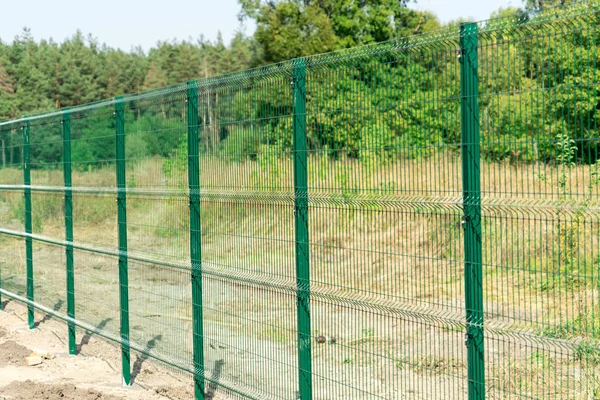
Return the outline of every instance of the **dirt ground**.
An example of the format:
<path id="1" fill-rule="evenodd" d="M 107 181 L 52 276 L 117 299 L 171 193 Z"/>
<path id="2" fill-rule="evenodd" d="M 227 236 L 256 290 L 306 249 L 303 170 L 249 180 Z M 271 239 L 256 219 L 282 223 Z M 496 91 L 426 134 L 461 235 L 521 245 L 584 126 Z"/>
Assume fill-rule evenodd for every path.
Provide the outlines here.
<path id="1" fill-rule="evenodd" d="M 119 353 L 115 346 L 102 340 L 79 333 L 78 338 L 80 353 L 76 356 L 70 356 L 64 338 L 66 334 L 66 325 L 62 322 L 36 315 L 37 327 L 33 330 L 28 330 L 25 307 L 11 300 L 0 313 L 0 400 L 29 400 L 33 399 L 54 400 L 157 400 L 161 399 L 180 400 L 193 398 L 192 385 L 190 378 L 154 364 L 148 360 L 142 360 L 132 355 L 134 365 L 132 386 L 124 387 L 121 381 Z M 48 352 L 52 358 L 43 360 L 42 364 L 31 366 L 25 364 L 24 357 L 29 356 L 33 351 Z M 214 399 L 223 399 L 228 398 L 217 393 Z"/>

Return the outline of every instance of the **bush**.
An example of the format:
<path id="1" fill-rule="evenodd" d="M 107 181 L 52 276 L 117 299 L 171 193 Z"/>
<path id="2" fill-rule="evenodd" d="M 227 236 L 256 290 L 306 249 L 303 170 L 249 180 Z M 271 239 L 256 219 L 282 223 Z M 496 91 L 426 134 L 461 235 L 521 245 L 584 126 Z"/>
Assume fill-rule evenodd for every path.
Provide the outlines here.
<path id="1" fill-rule="evenodd" d="M 236 161 L 240 161 L 248 158 L 256 161 L 260 145 L 260 136 L 255 127 L 237 127 L 230 132 L 228 137 L 221 143 L 221 153 L 230 160 Z"/>

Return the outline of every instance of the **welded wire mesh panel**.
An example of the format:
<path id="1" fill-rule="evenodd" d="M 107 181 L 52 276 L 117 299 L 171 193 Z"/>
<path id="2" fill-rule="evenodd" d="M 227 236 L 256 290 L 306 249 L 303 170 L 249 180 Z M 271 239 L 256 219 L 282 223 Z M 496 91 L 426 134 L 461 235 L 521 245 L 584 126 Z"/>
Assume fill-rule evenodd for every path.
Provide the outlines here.
<path id="1" fill-rule="evenodd" d="M 204 306 L 206 367 L 209 375 L 218 376 L 221 381 L 259 398 L 294 399 L 297 391 L 297 342 L 294 292 L 279 287 L 291 287 L 294 282 L 293 178 L 291 152 L 292 135 L 291 126 L 291 72 L 288 66 L 282 66 L 280 70 L 274 69 L 267 74 L 256 72 L 256 76 L 202 87 L 198 89 L 199 151 L 201 198 L 202 264 L 205 272 L 203 302 Z"/>
<path id="2" fill-rule="evenodd" d="M 118 262 L 116 257 L 95 252 L 80 250 L 74 250 L 75 267 L 74 272 L 75 314 L 77 319 L 90 325 L 99 332 L 112 335 L 118 338 L 119 330 L 119 312 L 120 308 L 119 297 L 119 286 L 117 266 Z M 80 347 L 87 343 L 79 343 Z"/>
<path id="3" fill-rule="evenodd" d="M 463 398 L 466 394 L 463 299 L 461 213 L 459 94 L 457 32 L 449 32 L 437 43 L 391 43 L 336 57 L 309 60 L 307 78 L 307 118 L 309 145 L 309 214 L 313 337 L 315 341 L 313 364 L 316 399 L 339 398 Z"/>
<path id="4" fill-rule="evenodd" d="M 22 231 L 24 224 L 24 198 L 22 190 L 5 187 L 11 185 L 21 185 L 23 181 L 22 158 L 23 138 L 21 129 L 14 127 L 0 128 L 0 135 L 2 150 L 2 154 L 0 174 L 1 184 L 6 185 L 0 192 L 0 219 L 2 228 L 13 231 Z M 26 260 L 24 239 L 11 236 L 2 235 L 0 243 L 0 276 L 1 288 L 19 295 L 26 295 Z"/>
<path id="5" fill-rule="evenodd" d="M 82 187 L 110 188 L 115 186 L 116 143 L 115 130 L 116 119 L 114 105 L 102 105 L 79 111 L 75 110 L 70 112 L 71 124 L 71 154 L 73 174 L 73 186 Z"/>
<path id="6" fill-rule="evenodd" d="M 523 19 L 491 21 L 483 26 L 479 49 L 481 144 L 484 296 L 486 316 L 486 337 L 487 377 L 489 398 L 597 398 L 600 389 L 599 370 L 598 235 L 598 130 L 597 126 L 598 92 L 598 13 L 585 7 L 575 6 L 539 14 L 526 24 Z"/>
<path id="7" fill-rule="evenodd" d="M 80 192 L 76 190 L 72 193 L 73 213 L 72 221 L 73 227 L 74 241 L 83 245 L 115 250 L 117 248 L 118 234 L 116 219 L 117 206 L 114 193 L 94 193 Z"/>
<path id="8" fill-rule="evenodd" d="M 115 148 L 115 117 L 114 106 L 103 106 L 77 112 L 73 111 L 70 116 L 72 181 L 72 185 L 75 189 L 72 194 L 73 214 L 72 218 L 74 242 L 89 246 L 94 246 L 113 250 L 117 248 L 117 241 L 118 229 L 117 224 Z M 76 265 L 86 260 L 75 260 Z"/>
<path id="9" fill-rule="evenodd" d="M 33 242 L 33 258 L 35 265 L 33 276 L 35 299 L 41 304 L 47 305 L 57 312 L 66 313 L 66 283 L 65 253 L 64 248 L 60 246 L 37 242 Z"/>
<path id="10" fill-rule="evenodd" d="M 193 375 L 197 398 L 224 395 L 262 399 L 506 399 L 596 399 L 600 392 L 599 217 L 600 153 L 597 117 L 599 100 L 598 5 L 593 2 L 454 27 L 439 32 L 283 63 L 46 114 L 0 123 L 0 289 L 6 294 L 30 304 L 29 325 L 34 327 L 33 306 L 68 319 L 70 352 L 77 353 L 90 337 L 74 344 L 74 321 L 121 344 L 123 381 L 137 380 L 148 358 Z"/>
<path id="11" fill-rule="evenodd" d="M 133 376 L 137 375 L 144 359 L 150 356 L 166 361 L 167 365 L 188 369 L 192 369 L 192 300 L 190 282 L 190 255 L 188 177 L 187 107 L 185 87 L 175 87 L 166 91 L 125 102 L 124 118 L 125 136 L 125 175 L 127 202 L 127 251 L 131 258 L 128 265 L 130 283 L 129 296 L 131 340 L 143 351 L 132 371 Z"/>
<path id="12" fill-rule="evenodd" d="M 39 186 L 62 186 L 63 181 L 62 164 L 63 145 L 62 130 L 62 121 L 60 116 L 52 116 L 54 117 L 43 118 L 30 122 L 29 126 L 30 138 L 29 144 L 30 152 L 30 167 L 32 171 L 32 175 L 31 179 L 32 185 Z"/>
<path id="13" fill-rule="evenodd" d="M 206 289 L 203 299 L 205 310 L 205 350 L 207 355 L 205 362 L 208 379 L 256 398 L 295 399 L 297 391 L 297 382 L 295 362 L 297 355 L 297 333 L 295 329 L 294 291 L 272 288 L 259 281 L 232 280 L 208 275 L 204 281 Z"/>
<path id="14" fill-rule="evenodd" d="M 149 259 L 160 261 L 176 262 L 180 264 L 189 266 L 189 199 L 184 193 L 179 192 L 168 195 L 144 194 L 131 194 L 127 200 L 128 214 L 128 250 L 133 254 Z"/>
<path id="15" fill-rule="evenodd" d="M 64 214 L 64 193 L 62 189 L 63 183 L 62 154 L 63 150 L 62 125 L 60 117 L 50 117 L 31 122 L 29 128 L 30 139 L 29 143 L 30 161 L 29 165 L 31 177 L 30 182 L 36 188 L 32 189 L 31 198 L 31 211 L 29 215 L 32 222 L 32 234 L 43 235 L 57 239 L 63 240 L 65 235 Z"/>
<path id="16" fill-rule="evenodd" d="M 192 321 L 191 298 L 189 286 L 190 272 L 188 268 L 182 268 L 159 266 L 144 262 L 130 261 L 129 266 L 129 276 L 132 283 L 129 288 L 130 306 L 131 339 L 143 351 L 138 365 L 133 367 L 132 375 L 139 374 L 144 358 L 150 356 L 164 360 L 171 365 L 189 368 L 192 364 Z"/>
<path id="17" fill-rule="evenodd" d="M 98 332 L 118 337 L 120 331 L 119 319 L 120 315 L 118 259 L 118 237 L 116 193 L 116 162 L 115 115 L 114 106 L 101 106 L 70 112 L 70 133 L 72 196 L 72 214 L 71 223 L 75 248 L 73 252 L 73 270 L 75 309 L 75 319 L 85 322 Z"/>
<path id="18" fill-rule="evenodd" d="M 42 118 L 32 122 L 23 128 L 29 130 L 30 137 L 28 146 L 30 160 L 28 168 L 30 173 L 31 193 L 31 206 L 29 213 L 25 204 L 27 198 L 23 195 L 23 202 L 24 220 L 30 219 L 32 229 L 31 233 L 61 241 L 65 239 L 64 202 L 62 156 L 63 151 L 62 122 L 60 117 Z M 34 240 L 32 244 L 33 282 L 35 300 L 46 305 L 57 312 L 66 313 L 66 283 L 65 251 L 61 245 L 49 244 Z"/>
<path id="19" fill-rule="evenodd" d="M 187 152 L 187 102 L 185 86 L 176 86 L 163 91 L 133 99 L 125 102 L 125 123 L 126 137 L 125 141 L 127 174 L 127 189 L 150 189 L 161 190 L 172 189 L 187 190 L 188 181 L 187 176 L 188 167 Z"/>
<path id="20" fill-rule="evenodd" d="M 126 103 L 125 115 L 125 144 L 127 197 L 127 222 L 128 250 L 134 254 L 147 258 L 165 261 L 175 261 L 189 266 L 190 253 L 189 244 L 189 216 L 186 99 L 185 88 L 176 87 L 168 91 Z"/>
<path id="21" fill-rule="evenodd" d="M 1 236 L 0 243 L 0 278 L 3 289 L 21 296 L 26 295 L 26 259 L 24 241 L 23 239 L 9 236 Z"/>

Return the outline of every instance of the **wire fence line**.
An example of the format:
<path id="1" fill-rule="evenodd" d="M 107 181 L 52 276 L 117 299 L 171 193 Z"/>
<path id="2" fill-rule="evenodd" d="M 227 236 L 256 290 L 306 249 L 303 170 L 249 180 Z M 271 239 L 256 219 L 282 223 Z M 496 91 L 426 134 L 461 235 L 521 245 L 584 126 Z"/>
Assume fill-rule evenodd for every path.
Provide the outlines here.
<path id="1" fill-rule="evenodd" d="M 209 398 L 215 389 L 234 397 L 264 399 L 427 399 L 542 398 L 587 399 L 600 397 L 600 272 L 599 165 L 600 56 L 596 46 L 600 5 L 590 2 L 519 16 L 465 24 L 439 32 L 266 66 L 242 72 L 0 123 L 0 295 L 27 304 L 29 326 L 34 327 L 36 309 L 66 321 L 70 354 L 76 354 L 76 329 L 90 330 L 121 345 L 123 382 L 131 383 L 131 351 L 193 374 L 196 399 Z"/>

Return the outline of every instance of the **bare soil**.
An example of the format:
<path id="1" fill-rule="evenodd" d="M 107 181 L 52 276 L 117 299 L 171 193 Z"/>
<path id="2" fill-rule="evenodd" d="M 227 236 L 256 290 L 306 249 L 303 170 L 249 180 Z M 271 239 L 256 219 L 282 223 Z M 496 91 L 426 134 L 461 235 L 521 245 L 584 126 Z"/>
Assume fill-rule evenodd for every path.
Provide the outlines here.
<path id="1" fill-rule="evenodd" d="M 74 385 L 41 384 L 28 380 L 23 382 L 14 382 L 3 388 L 3 394 L 0 395 L 6 399 L 19 400 L 42 399 L 82 400 L 117 400 L 120 398 L 110 395 L 105 395 L 100 392 L 90 389 L 81 389 Z"/>
<path id="2" fill-rule="evenodd" d="M 25 347 L 20 345 L 12 340 L 10 340 L 0 344 L 0 367 L 3 367 L 7 365 L 18 365 L 23 364 L 23 359 L 31 354 L 31 351 Z"/>
<path id="3" fill-rule="evenodd" d="M 69 356 L 66 341 L 66 325 L 60 321 L 50 319 L 41 315 L 36 315 L 36 329 L 28 330 L 25 307 L 15 302 L 8 302 L 0 314 L 0 400 L 165 400 L 180 400 L 193 398 L 191 379 L 186 376 L 180 375 L 148 360 L 142 360 L 132 354 L 132 363 L 143 364 L 143 368 L 134 372 L 134 383 L 129 387 L 123 386 L 121 380 L 119 350 L 116 346 L 83 333 L 78 334 L 78 342 L 81 350 L 77 356 Z M 25 364 L 24 357 L 30 356 L 33 351 L 48 352 L 52 358 L 43 360 L 42 364 L 30 367 Z M 215 399 L 226 399 L 218 394 Z"/>

